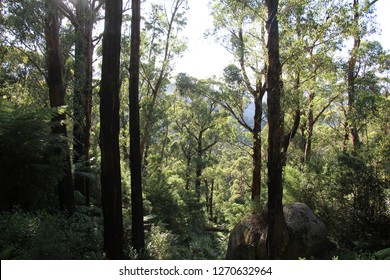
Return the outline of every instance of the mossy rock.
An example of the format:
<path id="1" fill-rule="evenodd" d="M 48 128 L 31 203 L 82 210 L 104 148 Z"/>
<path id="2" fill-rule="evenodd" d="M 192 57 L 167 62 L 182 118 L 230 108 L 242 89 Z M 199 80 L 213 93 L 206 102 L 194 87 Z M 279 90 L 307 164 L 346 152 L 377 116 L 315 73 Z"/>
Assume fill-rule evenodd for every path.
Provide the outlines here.
<path id="1" fill-rule="evenodd" d="M 327 234 L 327 230 L 324 224 L 316 217 L 308 206 L 302 203 L 294 203 L 296 204 L 287 205 L 283 207 L 285 219 L 289 233 L 289 240 L 285 254 L 282 259 L 296 259 L 303 258 L 307 259 L 314 258 L 323 258 L 328 243 Z M 239 222 L 230 234 L 226 259 L 267 259 L 267 254 L 266 243 L 268 226 L 265 220 L 258 217 L 253 217 L 249 219 Z"/>

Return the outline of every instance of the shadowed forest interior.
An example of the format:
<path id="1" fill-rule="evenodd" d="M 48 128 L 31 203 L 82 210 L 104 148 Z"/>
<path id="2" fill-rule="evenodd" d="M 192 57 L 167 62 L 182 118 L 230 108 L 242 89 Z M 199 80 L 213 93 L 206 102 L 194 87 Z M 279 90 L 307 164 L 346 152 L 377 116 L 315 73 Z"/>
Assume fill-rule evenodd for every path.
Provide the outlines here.
<path id="1" fill-rule="evenodd" d="M 213 24 L 205 36 L 209 41 L 217 42 L 229 52 L 233 60 L 213 76 L 202 78 L 175 71 L 181 57 L 186 57 L 188 41 L 184 34 L 192 1 L 184 0 L 145 1 L 135 0 L 3 0 L 0 6 L 0 259 L 133 259 L 156 260 L 181 259 L 390 259 L 390 98 L 389 93 L 390 53 L 371 37 L 379 31 L 376 15 L 377 0 L 210 0 L 208 5 Z M 214 61 L 203 60 L 205 70 Z"/>

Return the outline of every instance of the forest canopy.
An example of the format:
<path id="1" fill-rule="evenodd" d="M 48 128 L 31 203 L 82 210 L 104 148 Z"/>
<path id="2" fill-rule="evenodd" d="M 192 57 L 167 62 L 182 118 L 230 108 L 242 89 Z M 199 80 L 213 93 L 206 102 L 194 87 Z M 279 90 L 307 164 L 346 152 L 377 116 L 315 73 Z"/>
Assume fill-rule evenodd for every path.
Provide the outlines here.
<path id="1" fill-rule="evenodd" d="M 223 70 L 205 79 L 175 71 L 179 59 L 186 56 L 187 39 L 184 35 L 192 2 L 187 0 L 146 1 L 134 0 L 3 0 L 0 6 L 0 259 L 215 259 L 242 258 L 390 259 L 390 98 L 389 94 L 390 52 L 372 38 L 379 28 L 376 19 L 376 0 L 209 0 L 209 12 L 213 20 L 213 28 L 207 32 L 207 40 L 216 41 L 230 53 L 233 59 Z M 305 207 L 324 227 L 321 231 L 324 237 L 316 252 L 307 249 L 304 254 L 291 243 L 302 237 L 290 227 L 296 217 L 288 212 L 289 207 Z M 248 247 L 266 248 L 264 254 L 232 253 L 232 238 L 247 235 L 256 238 Z"/>

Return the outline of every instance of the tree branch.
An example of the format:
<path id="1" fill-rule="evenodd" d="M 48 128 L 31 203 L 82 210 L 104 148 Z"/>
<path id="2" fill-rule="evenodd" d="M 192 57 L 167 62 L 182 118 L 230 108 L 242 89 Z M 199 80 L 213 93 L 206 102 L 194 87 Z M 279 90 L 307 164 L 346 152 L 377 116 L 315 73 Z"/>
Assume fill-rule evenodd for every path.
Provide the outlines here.
<path id="1" fill-rule="evenodd" d="M 76 28 L 78 28 L 80 25 L 79 21 L 78 21 L 76 16 L 68 6 L 61 0 L 54 0 L 56 1 L 58 6 L 60 10 L 66 18 L 67 18 L 71 21 L 72 25 Z"/>
<path id="2" fill-rule="evenodd" d="M 245 43 L 244 41 L 242 27 L 241 28 L 240 26 L 238 35 L 239 43 L 240 43 L 238 53 L 239 51 L 239 59 L 240 65 L 244 80 L 244 82 L 249 92 L 255 97 L 257 93 L 250 83 L 249 78 L 246 71 L 245 64 Z"/>
<path id="3" fill-rule="evenodd" d="M 283 147 L 283 153 L 286 154 L 287 152 L 288 147 L 291 141 L 294 137 L 298 129 L 300 121 L 300 111 L 298 108 L 295 113 L 294 122 L 293 126 L 289 133 L 288 134 L 284 136 Z"/>
<path id="4" fill-rule="evenodd" d="M 218 142 L 216 139 L 215 141 L 204 148 L 202 148 L 202 153 L 208 150 L 218 143 Z"/>
<path id="5" fill-rule="evenodd" d="M 317 122 L 319 118 L 325 111 L 333 102 L 336 99 L 341 95 L 341 93 L 337 95 L 331 99 L 328 103 L 317 115 L 314 119 L 313 121 L 313 125 Z"/>

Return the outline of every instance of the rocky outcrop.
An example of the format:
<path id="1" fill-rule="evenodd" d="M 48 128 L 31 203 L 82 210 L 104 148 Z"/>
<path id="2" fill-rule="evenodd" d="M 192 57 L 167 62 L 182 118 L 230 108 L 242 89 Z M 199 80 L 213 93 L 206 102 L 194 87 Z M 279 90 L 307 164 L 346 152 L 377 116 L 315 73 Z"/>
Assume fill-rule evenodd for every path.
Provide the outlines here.
<path id="1" fill-rule="evenodd" d="M 322 258 L 326 250 L 326 246 L 328 242 L 327 237 L 327 230 L 324 224 L 316 217 L 308 206 L 302 203 L 297 203 L 284 206 L 284 214 L 289 233 L 289 241 L 287 245 L 286 255 L 282 257 L 285 259 L 312 258 Z M 230 234 L 227 254 L 226 259 L 267 259 L 267 250 L 266 246 L 267 232 L 267 225 L 265 220 L 258 217 L 252 217 L 251 219 L 239 222 Z"/>

